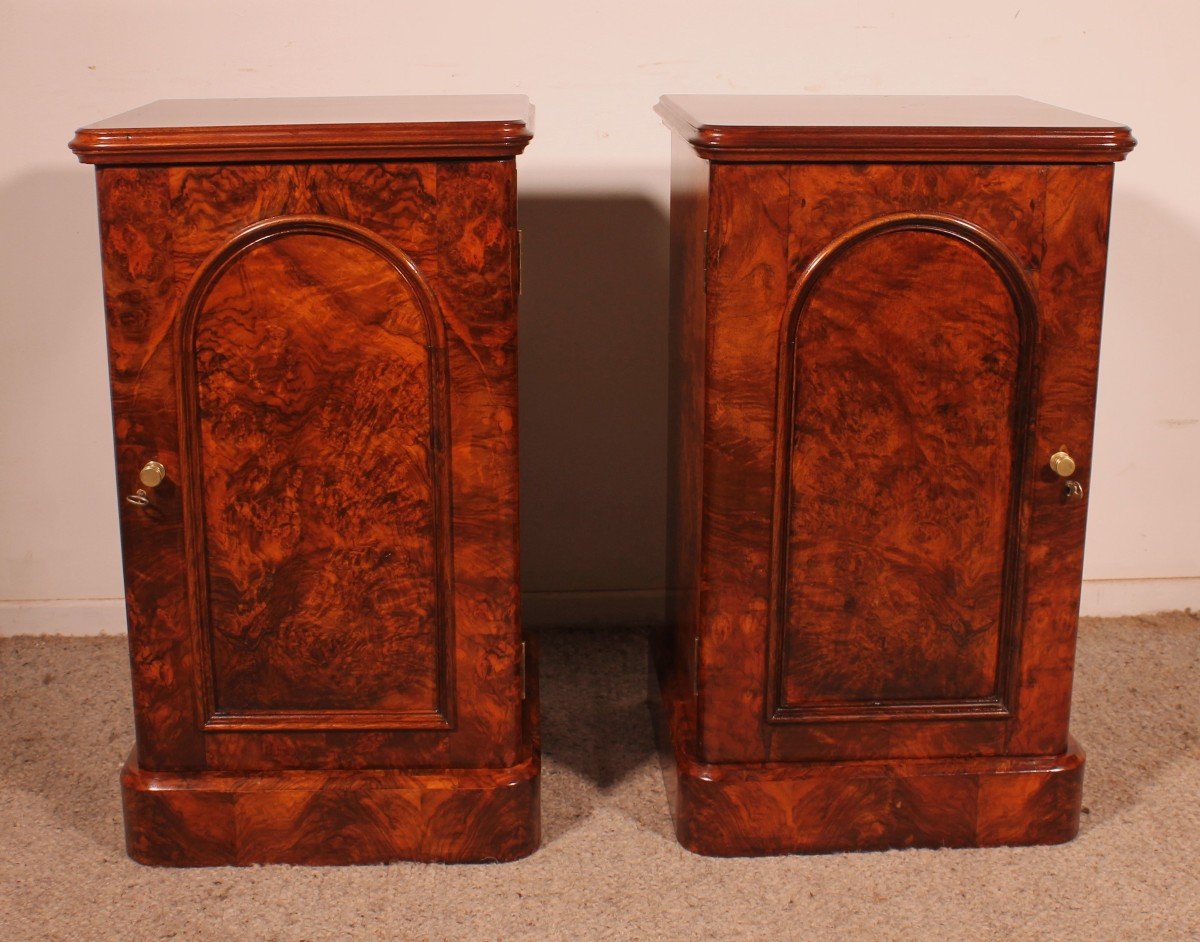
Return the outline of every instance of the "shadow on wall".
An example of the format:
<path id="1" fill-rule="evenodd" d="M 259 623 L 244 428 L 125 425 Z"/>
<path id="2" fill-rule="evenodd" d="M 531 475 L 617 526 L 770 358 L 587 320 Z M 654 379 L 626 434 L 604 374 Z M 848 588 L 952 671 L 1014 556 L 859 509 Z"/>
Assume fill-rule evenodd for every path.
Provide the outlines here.
<path id="1" fill-rule="evenodd" d="M 530 625 L 655 623 L 662 620 L 666 525 L 666 428 L 669 219 L 650 200 L 628 195 L 584 197 L 566 194 L 520 198 L 524 259 L 519 341 L 522 583 L 525 621 Z"/>

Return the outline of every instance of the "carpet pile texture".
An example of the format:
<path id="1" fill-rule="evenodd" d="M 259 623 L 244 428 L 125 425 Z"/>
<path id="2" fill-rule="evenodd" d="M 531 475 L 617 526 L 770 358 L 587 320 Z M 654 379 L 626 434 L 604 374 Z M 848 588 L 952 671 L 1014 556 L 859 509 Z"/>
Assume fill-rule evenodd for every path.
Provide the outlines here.
<path id="1" fill-rule="evenodd" d="M 134 864 L 124 856 L 116 774 L 131 745 L 132 725 L 124 638 L 25 637 L 0 640 L 0 939 L 145 942 L 160 940 L 299 942 L 401 939 L 656 939 L 1039 940 L 1197 940 L 1200 929 L 1200 615 L 1183 612 L 1138 618 L 1084 620 L 1081 630 L 1072 730 L 1088 752 L 1082 831 L 1074 842 L 1061 847 L 897 852 L 737 860 L 702 859 L 679 848 L 672 834 L 645 701 L 645 638 L 637 632 L 562 629 L 543 634 L 544 843 L 533 857 L 513 864 L 447 867 L 409 864 L 353 868 L 150 869 Z"/>

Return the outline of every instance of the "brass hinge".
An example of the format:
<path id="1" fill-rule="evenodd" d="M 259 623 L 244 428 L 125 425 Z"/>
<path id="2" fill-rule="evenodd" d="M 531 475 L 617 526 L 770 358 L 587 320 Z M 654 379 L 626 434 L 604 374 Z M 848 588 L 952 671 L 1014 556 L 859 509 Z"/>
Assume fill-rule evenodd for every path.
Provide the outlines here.
<path id="1" fill-rule="evenodd" d="M 694 638 L 692 665 L 692 676 L 693 696 L 698 698 L 699 694 L 699 674 L 700 638 L 697 634 Z"/>
<path id="2" fill-rule="evenodd" d="M 520 699 L 525 701 L 527 692 L 527 666 L 526 643 L 521 641 L 520 646 L 519 681 L 520 691 Z"/>

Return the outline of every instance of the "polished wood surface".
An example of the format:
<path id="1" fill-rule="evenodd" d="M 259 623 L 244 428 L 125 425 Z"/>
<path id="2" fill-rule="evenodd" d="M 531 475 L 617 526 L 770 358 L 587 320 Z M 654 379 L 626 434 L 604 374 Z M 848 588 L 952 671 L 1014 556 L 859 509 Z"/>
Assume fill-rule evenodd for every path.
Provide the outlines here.
<path id="1" fill-rule="evenodd" d="M 999 163 L 1022 162 L 1106 162 L 1122 159 L 1136 144 L 1127 126 L 1024 98 L 1008 96 L 835 96 L 811 95 L 665 95 L 656 107 L 665 124 L 707 158 L 724 161 L 943 161 Z"/>
<path id="2" fill-rule="evenodd" d="M 782 505 L 774 509 L 772 616 L 776 657 L 772 712 L 778 718 L 872 715 L 883 709 L 918 706 L 924 701 L 999 709 L 1000 658 L 1008 655 L 1005 575 L 1021 521 L 1012 472 L 1024 469 L 1035 325 L 1032 296 L 1016 262 L 984 234 L 947 216 L 898 214 L 849 232 L 809 264 L 798 284 L 799 295 L 782 327 L 775 494 Z M 896 662 L 922 662 L 921 674 L 897 673 Z M 938 632 L 930 632 L 930 612 L 937 612 Z"/>
<path id="3" fill-rule="evenodd" d="M 207 562 L 201 618 L 207 618 L 212 645 L 215 710 L 227 721 L 235 714 L 322 713 L 341 708 L 351 729 L 368 712 L 378 723 L 450 726 L 446 647 L 452 636 L 448 555 L 449 538 L 448 411 L 444 331 L 432 295 L 411 261 L 394 258 L 368 232 L 314 218 L 295 217 L 252 230 L 235 251 L 204 270 L 185 307 L 182 346 L 187 431 L 197 460 L 196 519 L 203 521 L 202 546 Z"/>
<path id="4" fill-rule="evenodd" d="M 775 294 L 751 301 L 736 268 L 710 273 L 712 381 L 741 389 L 739 413 L 722 412 L 708 432 L 718 444 L 708 467 L 713 489 L 705 504 L 717 540 L 727 539 L 722 521 L 739 521 L 743 534 L 763 534 L 726 562 L 714 553 L 708 580 L 731 593 L 722 603 L 750 606 L 758 593 L 769 599 L 766 613 L 747 622 L 763 635 L 735 631 L 722 645 L 730 661 L 747 665 L 745 675 L 713 672 L 724 702 L 745 689 L 764 692 L 757 706 L 778 719 L 764 730 L 744 715 L 703 718 L 702 735 L 713 759 L 748 760 L 748 740 L 765 744 L 772 759 L 865 757 L 878 755 L 1003 754 L 1019 738 L 1032 752 L 1059 753 L 1066 738 L 1066 716 L 1052 705 L 1054 684 L 1021 693 L 1021 678 L 1058 668 L 1047 652 L 1060 650 L 1053 631 L 1042 628 L 1033 642 L 1025 594 L 1048 590 L 1058 626 L 1073 625 L 1081 567 L 1062 567 L 1054 578 L 1031 580 L 1025 574 L 1046 572 L 1038 558 L 1076 559 L 1082 547 L 1111 167 L 941 167 L 935 171 L 896 166 L 795 165 L 784 183 L 769 176 L 767 212 L 782 212 L 787 234 L 756 224 L 752 257 L 781 265 L 778 314 L 746 323 L 745 305 L 774 303 Z M 789 720 L 786 703 L 767 699 L 789 679 L 764 676 L 763 647 L 782 669 L 784 593 L 778 581 L 787 549 L 779 535 L 785 520 L 794 532 L 812 518 L 805 504 L 786 510 L 782 500 L 792 500 L 774 456 L 778 443 L 808 435 L 805 416 L 787 426 L 786 407 L 774 393 L 785 319 L 801 313 L 806 271 L 836 240 L 869 221 L 906 214 L 952 216 L 990 235 L 990 244 L 1016 261 L 997 262 L 986 296 L 960 294 L 961 310 L 987 311 L 988 297 L 1012 296 L 993 310 L 995 332 L 1025 335 L 1033 382 L 1013 380 L 995 404 L 981 398 L 978 389 L 949 382 L 931 398 L 914 402 L 911 382 L 887 384 L 902 354 L 882 343 L 889 364 L 873 394 L 863 384 L 872 372 L 864 368 L 846 388 L 844 402 L 878 412 L 881 401 L 902 403 L 891 441 L 921 441 L 922 430 L 954 422 L 940 448 L 931 443 L 898 464 L 915 468 L 902 479 L 894 462 L 885 484 L 848 480 L 824 531 L 804 535 L 815 543 L 802 565 L 816 565 L 828 551 L 885 554 L 909 596 L 878 614 L 861 608 L 856 623 L 879 619 L 875 644 L 903 645 L 899 624 L 909 620 L 908 647 L 881 650 L 875 664 L 915 675 L 928 689 L 910 688 L 904 698 L 838 704 L 830 717 L 858 723 L 831 744 L 824 729 Z M 996 543 L 971 549 L 991 560 L 991 620 L 965 558 L 936 555 L 938 544 L 951 549 L 964 521 L 928 493 L 946 473 L 978 477 L 975 514 L 992 515 Z M 925 319 L 933 344 L 960 344 L 963 368 L 987 370 L 1003 351 L 968 330 L 953 338 L 935 322 L 937 294 L 907 294 L 861 309 L 878 336 L 895 317 Z M 867 240 L 897 254 L 881 273 L 912 263 L 909 246 L 949 245 L 962 261 L 952 287 L 973 270 L 967 261 L 987 257 L 953 231 L 936 235 L 916 227 Z M 993 690 L 962 699 L 946 698 L 932 674 L 940 656 L 944 670 L 983 670 L 994 657 Z M 834 458 L 878 461 L 878 453 L 853 428 L 832 424 L 834 454 L 812 466 L 813 481 L 837 476 Z M 1085 501 L 1065 502 L 1062 483 L 1047 467 L 1048 456 L 1065 443 L 1076 457 Z M 997 467 L 987 463 L 970 437 L 973 414 L 998 416 L 986 449 L 1009 442 Z M 719 167 L 714 178 L 751 189 L 766 185 L 751 167 Z M 968 599 L 976 606 L 972 621 L 956 624 L 944 603 Z M 849 569 L 838 584 L 873 593 L 879 586 Z M 740 188 L 727 197 L 745 209 L 760 205 Z M 746 580 L 748 559 L 766 571 L 763 578 Z M 924 556 L 924 575 L 898 565 Z M 795 355 L 818 363 L 825 353 L 814 348 Z M 989 474 L 1010 481 L 1004 492 L 989 484 Z M 907 276 L 931 291 L 915 265 Z M 827 292 L 836 269 L 829 269 L 819 281 Z M 738 257 L 721 247 L 722 266 Z M 1060 233 L 1071 237 L 1052 244 L 1042 239 Z M 1029 708 L 1014 712 L 1016 700 L 1025 699 Z M 1073 303 L 1078 316 L 1061 319 Z M 982 633 L 987 647 L 971 644 Z"/>
<path id="5" fill-rule="evenodd" d="M 137 732 L 136 771 L 197 776 L 214 795 L 214 773 L 251 782 L 259 772 L 452 771 L 481 802 L 491 801 L 471 781 L 474 770 L 533 768 L 536 713 L 521 701 L 526 677 L 517 595 L 516 334 L 517 254 L 515 164 L 509 159 L 100 167 L 97 173 L 119 487 L 123 496 L 138 488 L 138 470 L 150 458 L 163 462 L 168 478 L 147 493 L 145 507 L 122 501 L 121 521 Z M 443 860 L 400 832 L 390 838 L 394 855 Z M 129 815 L 147 810 L 150 798 L 128 799 Z"/>
<path id="6" fill-rule="evenodd" d="M 80 128 L 69 145 L 82 162 L 97 164 L 138 164 L 221 163 L 275 160 L 305 161 L 310 160 L 513 156 L 522 152 L 532 136 L 533 110 L 525 95 L 483 95 L 475 96 L 418 96 L 331 98 L 161 100 Z"/>
<path id="7" fill-rule="evenodd" d="M 146 865 L 186 867 L 283 863 L 305 865 L 375 864 L 403 860 L 457 863 L 512 861 L 533 853 L 540 844 L 540 746 L 538 742 L 536 638 L 530 637 L 530 684 L 524 705 L 526 726 L 533 736 L 525 759 L 508 768 L 282 770 L 243 772 L 216 770 L 181 772 L 146 770 L 131 756 L 121 774 L 127 848 L 132 858 Z"/>
<path id="8" fill-rule="evenodd" d="M 533 853 L 541 840 L 537 757 L 510 769 L 311 771 L 236 773 L 215 771 L 190 774 L 145 771 L 130 762 L 121 773 L 128 852 L 139 863 L 162 866 L 216 866 L 284 863 L 310 866 L 384 863 L 403 859 L 457 863 L 512 861 Z"/>
<path id="9" fill-rule="evenodd" d="M 702 149 L 675 135 L 672 201 L 672 315 L 673 637 L 660 648 L 671 670 L 667 712 L 690 717 L 673 733 L 707 788 L 719 790 L 717 768 L 771 764 L 774 778 L 812 775 L 813 764 L 945 760 L 940 776 L 958 762 L 1035 756 L 1052 765 L 1068 752 L 1068 715 L 1081 573 L 1112 166 L 1087 164 L 738 162 L 707 161 Z M 704 853 L 748 852 L 755 839 L 735 840 L 736 816 L 718 840 L 713 822 L 689 830 Z M 1076 459 L 1084 500 L 1070 501 L 1047 459 L 1064 445 Z M 761 847 L 817 847 L 803 840 L 766 840 L 760 828 Z M 839 847 L 860 847 L 849 828 Z"/>
<path id="10" fill-rule="evenodd" d="M 708 763 L 698 759 L 689 747 L 695 740 L 688 708 L 689 698 L 673 687 L 679 675 L 668 671 L 651 677 L 651 689 L 662 693 L 650 703 L 678 841 L 694 853 L 725 857 L 917 848 L 983 847 L 1064 843 L 1078 832 L 1085 756 L 1072 739 L 1061 754 L 1046 756 L 999 756 L 858 760 L 813 763 Z"/>

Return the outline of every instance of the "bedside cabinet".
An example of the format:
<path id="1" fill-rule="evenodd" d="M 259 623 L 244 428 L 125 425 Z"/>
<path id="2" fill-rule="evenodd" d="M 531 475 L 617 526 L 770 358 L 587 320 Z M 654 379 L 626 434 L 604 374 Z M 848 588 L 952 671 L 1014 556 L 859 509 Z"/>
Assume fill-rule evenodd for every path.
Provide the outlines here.
<path id="1" fill-rule="evenodd" d="M 161 102 L 80 129 L 70 146 L 82 161 L 96 165 L 137 746 L 122 775 L 128 853 L 142 863 L 173 865 L 508 860 L 532 853 L 539 841 L 537 717 L 529 649 L 518 619 L 516 387 L 516 310 L 519 274 L 515 160 L 532 135 L 530 103 L 519 96 Z"/>
<path id="2" fill-rule="evenodd" d="M 657 644 L 658 722 L 679 839 L 691 850 L 718 856 L 909 847 L 1051 843 L 1069 840 L 1078 828 L 1084 758 L 1068 727 L 1089 478 L 1098 348 L 1113 165 L 1135 146 L 1127 127 L 1022 99 L 777 96 L 664 97 L 657 110 L 672 133 L 672 631 Z"/>

